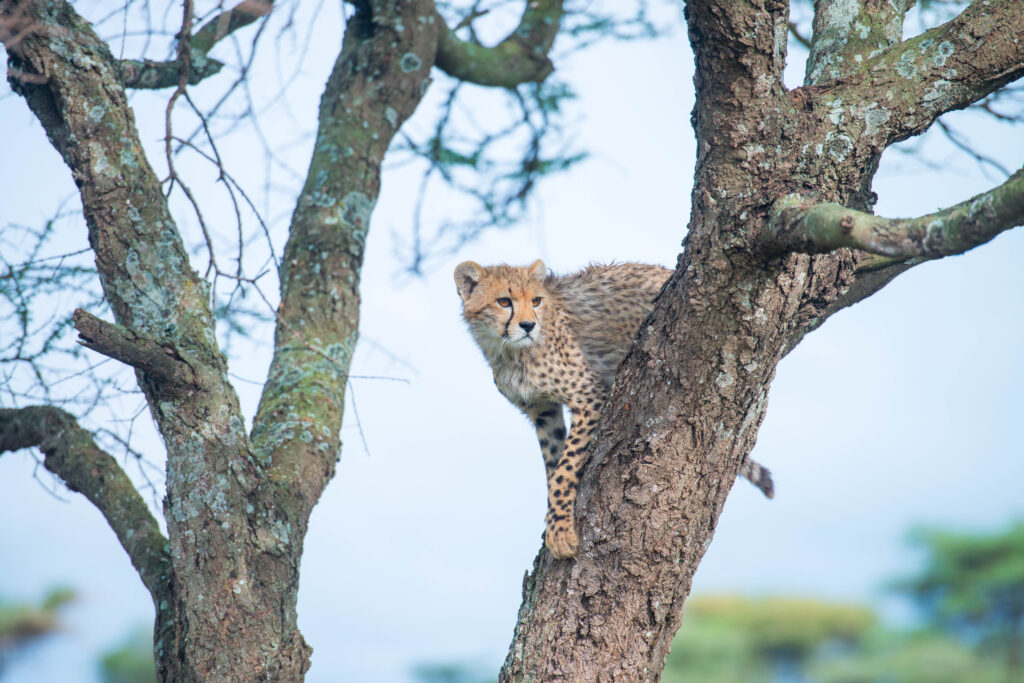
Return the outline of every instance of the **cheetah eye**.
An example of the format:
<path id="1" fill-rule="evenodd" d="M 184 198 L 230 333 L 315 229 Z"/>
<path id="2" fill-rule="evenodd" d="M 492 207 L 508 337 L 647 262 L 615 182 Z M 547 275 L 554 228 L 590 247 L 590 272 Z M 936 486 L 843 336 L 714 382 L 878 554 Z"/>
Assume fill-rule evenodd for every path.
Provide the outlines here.
<path id="1" fill-rule="evenodd" d="M 504 308 L 509 308 L 512 304 L 511 300 L 507 297 L 497 298 L 497 304 Z"/>
<path id="2" fill-rule="evenodd" d="M 532 304 L 534 308 L 539 307 L 542 301 L 542 297 L 536 297 L 532 299 Z"/>

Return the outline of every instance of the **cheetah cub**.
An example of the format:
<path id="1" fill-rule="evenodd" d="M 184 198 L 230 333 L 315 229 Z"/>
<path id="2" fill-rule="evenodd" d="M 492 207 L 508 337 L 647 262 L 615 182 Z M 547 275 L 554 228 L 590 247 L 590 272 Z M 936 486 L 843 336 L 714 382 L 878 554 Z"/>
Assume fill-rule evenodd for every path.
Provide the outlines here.
<path id="1" fill-rule="evenodd" d="M 456 267 L 454 275 L 468 328 L 490 364 L 498 390 L 530 419 L 535 427 L 547 471 L 548 489 L 545 542 L 555 558 L 571 558 L 579 547 L 573 512 L 579 475 L 587 456 L 587 449 L 618 366 L 671 270 L 657 266 L 630 263 L 591 267 L 567 276 L 548 275 L 543 262 L 538 260 L 526 268 L 503 265 L 484 267 L 467 260 Z M 774 492 L 769 471 L 748 458 L 740 472 L 770 498 Z M 561 406 L 566 405 L 571 413 L 571 427 L 567 438 Z"/>

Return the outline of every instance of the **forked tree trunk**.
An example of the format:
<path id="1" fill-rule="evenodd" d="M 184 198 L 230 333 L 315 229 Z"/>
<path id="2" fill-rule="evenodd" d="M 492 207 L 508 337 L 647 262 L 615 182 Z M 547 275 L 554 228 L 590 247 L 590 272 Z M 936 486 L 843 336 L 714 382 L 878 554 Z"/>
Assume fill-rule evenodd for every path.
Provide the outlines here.
<path id="1" fill-rule="evenodd" d="M 274 359 L 251 436 L 247 433 L 224 358 L 216 343 L 208 287 L 193 270 L 157 178 L 143 152 L 125 94 L 126 68 L 66 1 L 0 2 L 0 30 L 12 58 L 11 80 L 45 128 L 50 139 L 75 175 L 103 289 L 117 325 L 78 311 L 75 324 L 88 347 L 133 366 L 167 449 L 166 542 L 142 550 L 134 539 L 137 531 L 160 540 L 158 527 L 142 503 L 124 514 L 120 500 L 107 494 L 115 478 L 119 497 L 139 498 L 115 463 L 85 435 L 71 441 L 73 419 L 60 411 L 43 411 L 44 429 L 32 428 L 33 408 L 0 415 L 0 451 L 34 445 L 47 454 L 47 466 L 96 503 L 110 521 L 150 591 L 156 608 L 155 651 L 160 681 L 300 681 L 309 667 L 310 651 L 295 623 L 300 560 L 310 512 L 335 471 L 346 378 L 357 334 L 359 276 L 369 219 L 380 188 L 380 167 L 391 138 L 424 96 L 440 30 L 431 0 L 418 0 L 377 8 L 361 5 L 345 31 L 344 43 L 321 102 L 319 135 L 305 186 L 297 202 L 281 272 L 282 296 Z M 179 90 L 189 78 L 188 60 L 179 52 Z M 235 16 L 227 9 L 220 25 L 234 29 Z"/>
<path id="2" fill-rule="evenodd" d="M 192 2 L 187 2 L 175 61 L 119 60 L 66 0 L 0 0 L 0 37 L 10 58 L 8 77 L 14 90 L 24 97 L 73 174 L 80 193 L 100 281 L 116 323 L 76 310 L 75 324 L 87 348 L 133 366 L 167 450 L 166 538 L 124 472 L 67 413 L 47 405 L 0 411 L 0 452 L 35 446 L 45 454 L 45 466 L 90 499 L 105 515 L 151 594 L 156 611 L 154 642 L 158 678 L 163 681 L 300 681 L 309 667 L 311 651 L 295 625 L 299 568 L 310 512 L 335 472 L 348 371 L 358 334 L 359 280 L 370 217 L 380 190 L 380 168 L 392 139 L 426 93 L 434 64 L 463 80 L 505 87 L 542 79 L 552 70 L 547 55 L 559 27 L 561 0 L 528 2 L 517 30 L 492 49 L 461 41 L 450 31 L 431 0 L 353 0 L 340 52 L 321 99 L 317 135 L 306 181 L 298 197 L 280 270 L 281 293 L 272 363 L 252 429 L 248 435 L 215 333 L 209 285 L 194 272 L 160 184 L 143 150 L 124 89 L 177 87 L 166 117 L 187 86 L 216 73 L 221 66 L 206 54 L 219 40 L 270 12 L 271 3 L 244 0 L 193 31 Z"/>
<path id="3" fill-rule="evenodd" d="M 512 644 L 500 676 L 501 681 L 657 681 L 660 677 L 695 571 L 708 546 L 738 469 L 753 447 L 764 415 L 769 387 L 780 359 L 807 333 L 834 312 L 871 294 L 912 264 L 848 249 L 818 255 L 796 254 L 777 240 L 778 200 L 794 194 L 869 212 L 874 202 L 871 180 L 885 146 L 925 129 L 941 111 L 965 106 L 1005 81 L 1007 65 L 1017 77 L 1022 73 L 1021 48 L 1004 46 L 1002 56 L 981 54 L 971 32 L 996 30 L 1002 12 L 1019 16 L 1022 7 L 976 8 L 912 44 L 898 44 L 904 12 L 899 3 L 841 3 L 856 13 L 838 12 L 839 2 L 816 1 L 815 39 L 806 87 L 788 92 L 782 82 L 789 4 L 778 0 L 758 2 L 690 0 L 685 10 L 696 61 L 696 103 L 692 118 L 698 153 L 688 234 L 676 269 L 620 369 L 583 477 L 576 511 L 582 543 L 575 561 L 556 561 L 542 550 L 524 584 L 523 601 Z M 1000 63 L 988 77 L 948 83 L 949 69 L 975 69 L 979 60 Z M 899 64 L 916 74 L 912 81 L 894 75 Z"/>

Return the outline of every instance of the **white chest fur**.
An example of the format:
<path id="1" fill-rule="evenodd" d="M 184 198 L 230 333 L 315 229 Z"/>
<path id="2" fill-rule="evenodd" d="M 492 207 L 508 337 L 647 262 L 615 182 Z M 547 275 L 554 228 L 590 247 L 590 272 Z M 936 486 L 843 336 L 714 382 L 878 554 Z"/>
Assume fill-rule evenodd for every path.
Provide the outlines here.
<path id="1" fill-rule="evenodd" d="M 507 356 L 492 360 L 495 382 L 499 390 L 510 400 L 518 404 L 531 403 L 538 397 L 540 389 L 528 368 L 529 360 L 521 355 Z"/>

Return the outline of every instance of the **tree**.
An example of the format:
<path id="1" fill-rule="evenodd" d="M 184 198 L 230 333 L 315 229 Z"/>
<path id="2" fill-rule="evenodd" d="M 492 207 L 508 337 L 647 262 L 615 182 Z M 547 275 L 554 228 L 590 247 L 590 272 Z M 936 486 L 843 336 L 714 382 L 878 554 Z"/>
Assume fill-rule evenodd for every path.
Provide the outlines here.
<path id="1" fill-rule="evenodd" d="M 515 31 L 493 49 L 455 38 L 429 0 L 400 3 L 357 2 L 321 103 L 317 141 L 280 262 L 281 304 L 276 313 L 275 354 L 252 429 L 247 433 L 215 334 L 208 281 L 194 272 L 159 181 L 142 151 L 124 89 L 174 87 L 167 113 L 218 66 L 206 56 L 214 44 L 263 15 L 270 4 L 248 2 L 213 15 L 197 30 L 187 1 L 176 58 L 166 62 L 119 60 L 66 2 L 5 1 L 0 7 L 11 85 L 23 96 L 74 174 L 112 324 L 83 309 L 73 322 L 87 347 L 133 367 L 167 449 L 166 538 L 120 467 L 69 414 L 53 406 L 14 407 L 0 412 L 0 450 L 38 446 L 48 467 L 103 511 L 154 599 L 157 668 L 161 680 L 299 680 L 309 665 L 309 650 L 296 627 L 295 594 L 308 515 L 334 471 L 347 372 L 356 338 L 362 249 L 379 186 L 379 167 L 398 130 L 422 97 L 432 65 L 463 81 L 505 87 L 545 78 L 552 68 L 546 56 L 564 15 L 561 2 L 529 2 Z M 582 543 L 575 562 L 555 562 L 542 551 L 528 580 L 503 680 L 658 679 L 695 570 L 741 463 L 752 447 L 778 360 L 833 313 L 870 295 L 922 259 L 963 252 L 1022 220 L 1022 174 L 965 204 L 919 219 L 896 221 L 871 217 L 871 178 L 886 147 L 929 128 L 942 113 L 978 102 L 1024 74 L 1023 47 L 1012 37 L 1024 11 L 1016 2 L 977 4 L 916 38 L 901 42 L 904 3 L 849 3 L 817 2 L 806 86 L 790 91 L 783 86 L 789 3 L 688 2 L 685 15 L 698 66 L 693 122 L 699 146 L 691 220 L 679 266 L 619 374 L 576 507 Z M 477 172 L 484 166 L 471 154 L 457 154 L 436 135 L 426 154 L 446 174 L 454 163 Z M 509 195 L 520 196 L 552 161 L 528 153 Z M 168 123 L 168 189 L 186 188 L 174 172 Z M 209 279 L 226 277 L 210 251 Z M 472 32 L 472 10 L 460 30 Z M 484 206 L 501 205 L 484 193 Z"/>
<path id="2" fill-rule="evenodd" d="M 931 630 L 915 631 L 898 630 L 877 623 L 876 616 L 869 607 L 796 598 L 767 597 L 756 600 L 737 596 L 694 596 L 689 599 L 681 628 L 666 663 L 663 679 L 666 683 L 802 680 L 844 683 L 881 680 L 908 683 L 975 681 L 994 682 L 1006 680 L 990 660 L 945 634 Z"/>
<path id="3" fill-rule="evenodd" d="M 936 629 L 948 629 L 957 634 L 1004 652 L 1007 664 L 1007 680 L 1018 678 L 1024 641 L 1024 523 L 1018 522 L 1005 532 L 985 535 L 965 534 L 935 530 L 918 530 L 911 539 L 926 552 L 925 566 L 918 574 L 895 585 L 910 596 L 924 611 L 929 621 Z"/>
<path id="4" fill-rule="evenodd" d="M 828 683 L 850 683 L 883 680 L 895 683 L 956 683 L 967 680 L 979 683 L 1002 683 L 1004 679 L 991 661 L 968 648 L 956 640 L 934 632 L 926 631 L 922 633 L 906 634 L 887 632 L 880 633 L 869 639 L 864 651 L 823 658 L 809 666 L 808 677 L 812 680 Z"/>
<path id="5" fill-rule="evenodd" d="M 356 3 L 322 99 L 317 142 L 303 189 L 294 205 L 287 244 L 280 262 L 281 299 L 276 314 L 275 354 L 252 430 L 248 432 L 216 338 L 210 284 L 194 271 L 162 185 L 145 154 L 125 92 L 134 88 L 175 88 L 167 107 L 168 190 L 178 187 L 192 201 L 193 195 L 174 170 L 170 119 L 176 102 L 188 100 L 187 86 L 218 72 L 220 65 L 206 56 L 216 43 L 270 12 L 271 2 L 242 2 L 231 9 L 218 9 L 195 31 L 192 1 L 185 2 L 176 53 L 172 61 L 120 60 L 69 2 L 9 1 L 0 4 L 0 37 L 8 53 L 8 82 L 30 107 L 72 173 L 78 188 L 98 278 L 114 323 L 78 308 L 73 319 L 85 347 L 133 367 L 167 450 L 166 536 L 119 464 L 69 412 L 50 404 L 0 410 L 0 452 L 36 446 L 45 456 L 45 467 L 96 504 L 116 533 L 152 597 L 157 616 L 153 636 L 160 680 L 300 680 L 309 666 L 310 650 L 296 627 L 295 604 L 300 560 L 309 514 L 335 471 L 347 373 L 357 336 L 360 268 L 370 216 L 379 191 L 380 164 L 397 131 L 425 94 L 434 64 L 464 81 L 509 87 L 542 79 L 552 70 L 546 55 L 558 30 L 561 2 L 529 3 L 515 32 L 490 51 L 456 38 L 430 0 Z M 221 274 L 211 249 L 208 275 Z M 233 200 L 244 202 L 242 190 L 231 187 Z M 28 358 L 16 347 L 12 362 Z M 197 211 L 204 236 L 211 236 Z"/>

